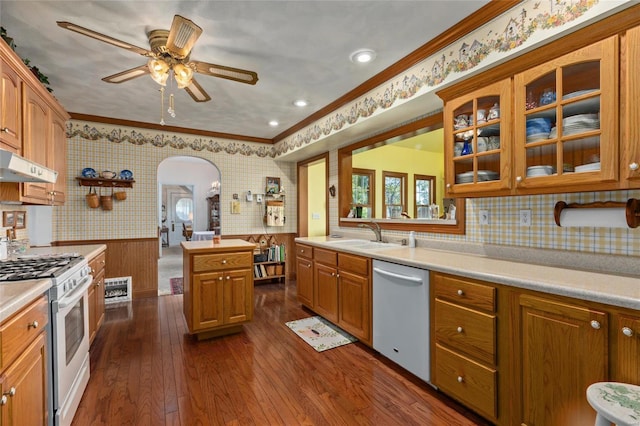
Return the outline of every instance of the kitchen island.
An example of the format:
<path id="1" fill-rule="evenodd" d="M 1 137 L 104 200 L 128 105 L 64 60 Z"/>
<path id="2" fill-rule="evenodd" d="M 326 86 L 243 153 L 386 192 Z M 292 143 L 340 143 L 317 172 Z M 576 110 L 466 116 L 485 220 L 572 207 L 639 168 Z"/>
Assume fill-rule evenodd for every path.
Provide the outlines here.
<path id="1" fill-rule="evenodd" d="M 256 245 L 239 239 L 226 239 L 217 244 L 210 241 L 188 241 L 180 243 L 183 249 L 183 310 L 190 334 L 195 335 L 199 340 L 239 332 L 243 324 L 253 320 L 253 251 Z"/>

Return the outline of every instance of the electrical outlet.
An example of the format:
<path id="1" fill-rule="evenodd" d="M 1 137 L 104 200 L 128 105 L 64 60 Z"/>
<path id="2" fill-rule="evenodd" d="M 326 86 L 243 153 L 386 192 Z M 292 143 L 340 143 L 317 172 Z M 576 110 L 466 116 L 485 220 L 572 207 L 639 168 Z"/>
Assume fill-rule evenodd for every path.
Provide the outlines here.
<path id="1" fill-rule="evenodd" d="M 479 221 L 480 225 L 489 225 L 489 210 L 480 210 L 479 213 Z"/>
<path id="2" fill-rule="evenodd" d="M 319 220 L 320 218 L 320 213 L 315 212 L 313 213 L 312 214 L 312 220 Z"/>
<path id="3" fill-rule="evenodd" d="M 520 218 L 519 222 L 520 226 L 531 226 L 532 218 L 532 212 L 529 208 L 524 210 L 520 210 L 519 213 L 519 218 Z"/>

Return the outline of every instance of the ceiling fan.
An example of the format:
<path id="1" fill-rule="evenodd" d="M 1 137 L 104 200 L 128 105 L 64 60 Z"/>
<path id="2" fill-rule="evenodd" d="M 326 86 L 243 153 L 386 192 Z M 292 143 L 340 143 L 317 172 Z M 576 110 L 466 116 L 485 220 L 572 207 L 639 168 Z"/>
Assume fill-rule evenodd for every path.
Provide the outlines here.
<path id="1" fill-rule="evenodd" d="M 194 72 L 215 77 L 219 77 L 253 85 L 259 80 L 256 72 L 220 65 L 193 60 L 189 57 L 192 49 L 203 30 L 192 21 L 175 14 L 170 30 L 153 30 L 148 33 L 150 50 L 136 46 L 69 22 L 57 21 L 57 24 L 61 27 L 98 40 L 139 54 L 150 59 L 146 64 L 105 77 L 101 80 L 111 83 L 121 83 L 149 73 L 155 81 L 164 86 L 171 70 L 179 88 L 184 88 L 196 102 L 208 102 L 211 98 L 197 82 L 193 77 Z"/>

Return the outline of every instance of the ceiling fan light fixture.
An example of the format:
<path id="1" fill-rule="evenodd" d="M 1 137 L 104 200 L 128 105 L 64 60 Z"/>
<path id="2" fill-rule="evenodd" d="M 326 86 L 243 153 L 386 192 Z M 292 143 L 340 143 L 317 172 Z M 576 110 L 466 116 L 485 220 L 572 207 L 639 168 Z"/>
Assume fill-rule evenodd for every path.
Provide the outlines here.
<path id="1" fill-rule="evenodd" d="M 294 105 L 298 107 L 304 107 L 308 105 L 308 103 L 306 100 L 302 99 L 298 99 L 293 102 Z"/>
<path id="2" fill-rule="evenodd" d="M 372 61 L 376 58 L 376 52 L 370 49 L 361 49 L 354 52 L 350 55 L 350 59 L 352 62 L 361 64 L 364 63 L 368 63 Z"/>
<path id="3" fill-rule="evenodd" d="M 169 75 L 169 71 L 170 67 L 164 60 L 155 58 L 151 58 L 148 62 L 148 66 L 150 74 L 154 81 L 163 86 L 165 86 Z"/>
<path id="4" fill-rule="evenodd" d="M 175 79 L 177 83 L 177 87 L 181 89 L 186 87 L 190 85 L 192 80 L 193 74 L 193 70 L 189 67 L 183 64 L 178 63 L 173 67 L 174 75 Z"/>

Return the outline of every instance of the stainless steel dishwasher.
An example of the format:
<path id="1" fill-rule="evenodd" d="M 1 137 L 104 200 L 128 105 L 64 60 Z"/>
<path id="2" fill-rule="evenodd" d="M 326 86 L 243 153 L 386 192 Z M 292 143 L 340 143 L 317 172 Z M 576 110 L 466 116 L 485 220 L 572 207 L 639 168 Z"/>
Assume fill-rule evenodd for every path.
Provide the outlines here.
<path id="1" fill-rule="evenodd" d="M 377 260 L 373 260 L 373 345 L 374 349 L 425 381 L 430 382 L 429 337 L 429 274 L 428 270 Z"/>

